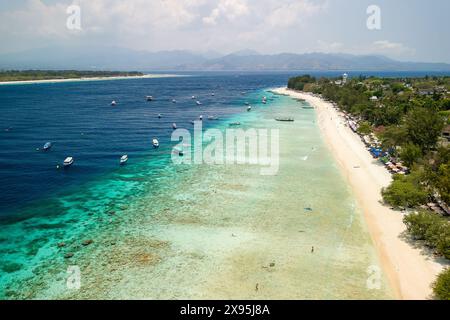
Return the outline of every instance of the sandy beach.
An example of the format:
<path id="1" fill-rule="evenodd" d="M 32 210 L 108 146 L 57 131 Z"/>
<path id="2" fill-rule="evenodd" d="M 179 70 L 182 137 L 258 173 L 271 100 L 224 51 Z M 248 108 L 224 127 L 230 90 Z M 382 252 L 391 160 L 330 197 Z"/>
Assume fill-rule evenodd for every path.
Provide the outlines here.
<path id="1" fill-rule="evenodd" d="M 403 222 L 403 214 L 387 207 L 382 204 L 381 189 L 389 185 L 392 178 L 389 172 L 375 160 L 371 156 L 358 136 L 345 125 L 345 120 L 339 112 L 329 103 L 316 96 L 281 88 L 272 91 L 281 94 L 288 95 L 295 98 L 303 99 L 315 107 L 318 117 L 318 124 L 327 143 L 353 190 L 362 209 L 383 268 L 396 295 L 400 299 L 410 300 L 429 299 L 432 292 L 430 286 L 439 272 L 443 269 L 443 265 L 422 248 L 417 248 L 410 242 L 405 233 L 406 227 Z"/>
<path id="2" fill-rule="evenodd" d="M 113 80 L 136 79 L 156 78 L 160 78 L 177 77 L 182 75 L 166 74 L 147 74 L 140 76 L 128 76 L 106 77 L 97 77 L 83 78 L 61 79 L 54 79 L 38 80 L 16 81 L 8 81 L 0 82 L 0 85 L 20 85 L 29 84 L 50 83 L 73 82 L 97 81 Z"/>

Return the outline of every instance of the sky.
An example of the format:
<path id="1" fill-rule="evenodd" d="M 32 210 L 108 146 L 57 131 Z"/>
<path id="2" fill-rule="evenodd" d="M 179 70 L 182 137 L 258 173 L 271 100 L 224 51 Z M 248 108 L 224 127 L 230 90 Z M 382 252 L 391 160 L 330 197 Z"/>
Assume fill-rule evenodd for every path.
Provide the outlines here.
<path id="1" fill-rule="evenodd" d="M 379 54 L 403 61 L 440 62 L 450 63 L 450 20 L 447 16 L 450 11 L 450 1 L 446 0 L 209 0 L 6 0 L 0 0 L 0 53 L 9 53 L 44 47 L 76 45 L 82 48 L 96 46 L 116 46 L 137 50 L 155 51 L 168 50 L 188 50 L 198 52 L 218 52 L 224 54 L 246 49 L 255 50 L 264 54 L 272 54 L 284 52 L 297 53 L 317 52 L 363 54 Z M 366 24 L 371 15 L 366 12 L 370 5 L 376 5 L 380 10 L 379 29 L 369 29 Z M 67 10 L 72 4 L 80 7 L 80 29 L 67 28 L 67 19 L 73 17 Z"/>

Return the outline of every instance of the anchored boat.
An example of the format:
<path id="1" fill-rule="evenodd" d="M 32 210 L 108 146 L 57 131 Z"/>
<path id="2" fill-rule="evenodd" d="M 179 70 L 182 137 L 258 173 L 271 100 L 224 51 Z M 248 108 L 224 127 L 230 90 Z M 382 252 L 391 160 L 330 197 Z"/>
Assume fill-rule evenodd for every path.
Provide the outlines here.
<path id="1" fill-rule="evenodd" d="M 64 161 L 63 163 L 64 167 L 68 167 L 72 165 L 74 162 L 74 161 L 73 157 L 67 157 Z"/>
<path id="2" fill-rule="evenodd" d="M 128 160 L 128 156 L 127 155 L 123 155 L 120 159 L 120 165 L 124 165 Z"/>
<path id="3" fill-rule="evenodd" d="M 52 145 L 52 143 L 50 142 L 48 142 L 44 144 L 43 149 L 45 151 L 47 151 L 51 149 Z"/>

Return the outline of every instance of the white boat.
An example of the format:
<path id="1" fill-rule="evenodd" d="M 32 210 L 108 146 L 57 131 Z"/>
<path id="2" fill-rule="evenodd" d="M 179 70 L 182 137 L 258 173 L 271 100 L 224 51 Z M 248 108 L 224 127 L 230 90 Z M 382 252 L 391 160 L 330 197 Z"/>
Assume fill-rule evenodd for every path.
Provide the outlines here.
<path id="1" fill-rule="evenodd" d="M 73 157 L 68 157 L 64 160 L 63 164 L 65 168 L 66 167 L 71 166 L 74 162 L 74 161 Z"/>
<path id="2" fill-rule="evenodd" d="M 215 116 L 208 116 L 208 120 L 219 120 L 219 118 Z"/>
<path id="3" fill-rule="evenodd" d="M 193 99 L 196 99 L 196 97 L 194 96 L 190 97 Z"/>
<path id="4" fill-rule="evenodd" d="M 162 115 L 160 114 L 158 114 L 158 118 L 162 118 Z"/>
<path id="5" fill-rule="evenodd" d="M 172 103 L 176 103 L 178 102 L 174 99 L 172 99 Z"/>
<path id="6" fill-rule="evenodd" d="M 183 149 L 179 147 L 175 147 L 174 149 L 174 153 L 178 154 L 179 156 L 183 156 L 184 154 L 184 153 Z"/>
<path id="7" fill-rule="evenodd" d="M 149 101 L 153 101 L 153 96 L 146 96 L 146 100 Z"/>
<path id="8" fill-rule="evenodd" d="M 120 163 L 121 165 L 125 164 L 128 160 L 128 156 L 127 155 L 123 155 L 120 159 Z"/>
<path id="9" fill-rule="evenodd" d="M 111 103 L 111 106 L 115 106 L 117 104 L 115 100 L 114 99 Z"/>
<path id="10" fill-rule="evenodd" d="M 159 146 L 159 142 L 155 137 L 152 141 L 152 144 L 154 148 L 158 148 Z"/>
<path id="11" fill-rule="evenodd" d="M 47 142 L 43 147 L 43 150 L 46 151 L 50 150 L 52 146 L 52 143 L 51 142 Z"/>
<path id="12" fill-rule="evenodd" d="M 178 128 L 177 127 L 176 123 L 174 123 L 173 122 L 172 127 L 174 130 Z"/>
<path id="13" fill-rule="evenodd" d="M 202 105 L 202 104 L 200 101 L 196 101 L 197 106 L 198 105 Z"/>
<path id="14" fill-rule="evenodd" d="M 211 93 L 211 96 L 215 96 L 215 93 Z"/>
<path id="15" fill-rule="evenodd" d="M 200 122 L 201 121 L 203 120 L 203 116 L 201 114 L 199 117 Z"/>
<path id="16" fill-rule="evenodd" d="M 252 109 L 252 107 L 250 106 L 247 107 L 247 112 L 250 112 Z"/>

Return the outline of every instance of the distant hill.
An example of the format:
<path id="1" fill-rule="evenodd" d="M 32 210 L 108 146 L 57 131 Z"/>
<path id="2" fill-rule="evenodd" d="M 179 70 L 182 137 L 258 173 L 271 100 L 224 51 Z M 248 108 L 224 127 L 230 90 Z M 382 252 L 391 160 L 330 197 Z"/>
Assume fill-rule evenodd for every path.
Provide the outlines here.
<path id="1" fill-rule="evenodd" d="M 105 70 L 144 70 L 167 71 L 293 71 L 297 70 L 324 71 L 330 70 L 353 71 L 450 71 L 450 64 L 440 63 L 402 62 L 378 55 L 362 55 L 313 53 L 301 54 L 284 53 L 271 55 L 264 55 L 252 50 L 244 50 L 223 56 L 216 52 L 196 53 L 182 50 L 153 52 L 139 51 L 115 47 L 92 47 L 88 48 L 68 47 L 49 48 L 49 47 L 12 54 L 6 54 L 0 55 L 0 69 L 54 69 Z"/>

